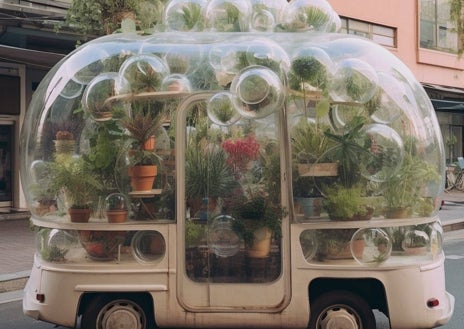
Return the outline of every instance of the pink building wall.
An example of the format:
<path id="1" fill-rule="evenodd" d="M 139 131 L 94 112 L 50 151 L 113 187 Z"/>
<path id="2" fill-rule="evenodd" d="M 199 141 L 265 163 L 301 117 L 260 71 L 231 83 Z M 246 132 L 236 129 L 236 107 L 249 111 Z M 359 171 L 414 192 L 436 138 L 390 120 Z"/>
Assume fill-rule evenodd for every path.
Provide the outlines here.
<path id="1" fill-rule="evenodd" d="M 387 48 L 402 60 L 410 69 L 420 82 L 460 88 L 464 88 L 464 56 L 462 59 L 455 55 L 427 49 L 419 48 L 418 21 L 418 7 L 419 5 L 417 0 L 366 0 L 362 1 L 358 0 L 328 0 L 337 13 L 341 16 L 360 20 L 372 23 L 389 26 L 397 29 L 397 48 Z"/>

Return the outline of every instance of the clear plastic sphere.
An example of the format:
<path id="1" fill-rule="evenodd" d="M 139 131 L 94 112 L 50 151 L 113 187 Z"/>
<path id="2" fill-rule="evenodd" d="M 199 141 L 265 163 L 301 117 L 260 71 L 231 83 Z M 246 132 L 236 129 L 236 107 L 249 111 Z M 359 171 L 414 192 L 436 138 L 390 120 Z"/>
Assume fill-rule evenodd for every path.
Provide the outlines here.
<path id="1" fill-rule="evenodd" d="M 216 94 L 209 99 L 207 107 L 207 111 L 209 119 L 216 124 L 222 126 L 228 126 L 238 121 L 241 117 L 232 102 L 232 95 L 228 92 L 223 92 Z"/>
<path id="2" fill-rule="evenodd" d="M 114 109 L 118 108 L 122 110 L 124 106 L 122 101 L 115 96 L 122 94 L 128 91 L 128 83 L 116 73 L 112 72 L 108 73 L 103 73 L 94 78 L 85 89 L 82 99 L 82 105 L 84 110 L 96 121 L 102 121 L 111 120 Z"/>
<path id="3" fill-rule="evenodd" d="M 224 44 L 214 45 L 211 49 L 208 54 L 209 62 L 215 71 L 224 73 L 229 74 L 235 74 L 244 68 L 243 63 L 243 57 L 244 55 L 246 60 L 246 52 L 247 46 L 241 47 L 236 45 Z M 244 65 L 248 65 L 247 61 Z"/>
<path id="4" fill-rule="evenodd" d="M 306 31 L 310 30 L 322 32 L 328 32 L 333 30 L 336 23 L 334 20 L 334 15 L 337 15 L 327 1 L 321 0 L 293 0 L 289 2 L 286 16 L 284 20 L 287 28 L 293 31 Z"/>
<path id="5" fill-rule="evenodd" d="M 314 230 L 306 230 L 301 233 L 300 238 L 300 244 L 302 249 L 303 255 L 303 256 L 307 262 L 309 262 L 313 259 L 316 254 L 317 250 L 317 236 Z"/>
<path id="6" fill-rule="evenodd" d="M 193 45 L 187 48 L 182 46 L 173 46 L 160 53 L 159 56 L 161 58 L 168 64 L 169 70 L 171 74 L 182 74 L 186 75 L 191 73 L 199 67 L 198 63 L 201 63 L 203 59 L 203 50 L 198 46 Z"/>
<path id="7" fill-rule="evenodd" d="M 188 32 L 201 31 L 204 27 L 204 18 L 203 13 L 207 3 L 207 0 L 174 0 L 167 3 L 164 14 L 164 21 L 168 30 Z"/>
<path id="8" fill-rule="evenodd" d="M 68 77 L 70 77 L 79 84 L 86 85 L 101 72 L 104 71 L 105 66 L 104 62 L 109 56 L 108 52 L 102 47 L 95 43 L 90 43 L 83 46 L 78 55 L 71 55 L 64 65 Z"/>
<path id="9" fill-rule="evenodd" d="M 288 71 L 290 65 L 290 61 L 288 56 L 286 52 L 277 44 L 269 40 L 261 39 L 254 40 L 248 47 L 246 54 L 246 58 L 249 65 L 259 65 L 267 67 L 276 73 L 280 75 L 283 73 Z"/>
<path id="10" fill-rule="evenodd" d="M 165 240 L 163 236 L 160 232 L 156 231 L 137 231 L 134 235 L 131 240 L 131 250 L 133 255 L 136 260 L 142 263 L 150 263 L 157 262 L 164 258 L 166 251 L 166 244 Z"/>
<path id="11" fill-rule="evenodd" d="M 366 142 L 369 147 L 367 148 L 368 153 L 361 154 L 360 160 L 361 166 L 361 172 L 363 176 L 374 182 L 383 182 L 387 180 L 397 173 L 403 162 L 404 154 L 404 147 L 403 142 L 399 134 L 389 126 L 381 124 L 369 124 L 362 130 L 366 137 Z"/>
<path id="12" fill-rule="evenodd" d="M 406 91 L 403 83 L 393 76 L 380 71 L 378 74 L 378 85 L 380 93 L 380 97 L 379 104 L 376 110 L 371 116 L 373 120 L 379 123 L 390 124 L 400 117 L 403 109 L 413 106 L 406 95 Z"/>
<path id="13" fill-rule="evenodd" d="M 383 229 L 377 228 L 363 228 L 358 230 L 353 234 L 350 245 L 353 257 L 360 264 L 366 266 L 377 266 L 385 262 L 390 257 L 392 250 L 392 243 L 387 233 Z M 364 242 L 364 249 L 361 253 L 354 249 L 359 240 Z"/>
<path id="14" fill-rule="evenodd" d="M 261 118 L 269 115 L 279 109 L 280 109 L 285 99 L 282 82 L 278 76 L 271 70 L 265 67 L 257 66 L 251 66 L 238 74 L 232 82 L 230 90 L 233 96 L 233 103 L 239 113 L 246 118 Z"/>
<path id="15" fill-rule="evenodd" d="M 48 247 L 55 248 L 62 250 L 66 250 L 70 248 L 78 245 L 78 237 L 76 231 L 72 230 L 51 229 L 48 237 L 47 244 L 48 242 Z"/>
<path id="16" fill-rule="evenodd" d="M 117 210 L 128 210 L 129 206 L 129 201 L 126 195 L 121 193 L 110 193 L 105 199 L 105 207 L 106 211 Z"/>
<path id="17" fill-rule="evenodd" d="M 224 258 L 234 256 L 240 249 L 241 238 L 233 229 L 233 222 L 236 220 L 232 217 L 227 215 L 219 215 L 213 219 L 209 230 L 208 239 L 208 243 L 209 247 L 213 253 L 219 257 L 223 257 Z"/>
<path id="18" fill-rule="evenodd" d="M 70 79 L 66 84 L 60 94 L 60 96 L 65 98 L 68 99 L 72 99 L 77 97 L 80 96 L 84 88 L 84 85 L 80 83 L 73 79 Z"/>
<path id="19" fill-rule="evenodd" d="M 360 116 L 364 117 L 367 116 L 367 110 L 360 104 L 355 104 L 349 103 L 351 104 L 337 104 L 330 107 L 329 113 L 331 125 L 333 126 L 334 130 L 339 131 L 343 129 L 354 117 Z"/>
<path id="20" fill-rule="evenodd" d="M 292 62 L 291 69 L 296 78 L 306 83 L 315 88 L 323 89 L 328 85 L 328 81 L 330 81 L 332 75 L 331 71 L 333 66 L 333 63 L 331 59 L 325 51 L 318 47 L 304 47 L 298 49 L 292 58 Z"/>
<path id="21" fill-rule="evenodd" d="M 249 1 L 245 0 L 210 0 L 205 10 L 206 25 L 209 30 L 215 32 L 245 32 L 249 30 L 251 13 L 251 6 Z"/>
<path id="22" fill-rule="evenodd" d="M 161 90 L 166 91 L 188 92 L 190 92 L 192 88 L 189 80 L 185 75 L 181 74 L 172 74 L 163 79 L 161 87 Z"/>
<path id="23" fill-rule="evenodd" d="M 431 225 L 430 242 L 430 251 L 433 258 L 435 258 L 441 254 L 443 250 L 443 229 L 439 222 L 436 222 Z"/>
<path id="24" fill-rule="evenodd" d="M 350 58 L 339 62 L 330 85 L 330 95 L 334 101 L 345 102 L 367 103 L 377 92 L 378 88 L 378 77 L 376 71 L 366 62 L 360 59 Z"/>
<path id="25" fill-rule="evenodd" d="M 427 233 L 423 231 L 419 230 L 410 230 L 405 233 L 404 238 L 401 245 L 405 253 L 409 255 L 425 255 L 430 248 L 430 239 Z"/>
<path id="26" fill-rule="evenodd" d="M 258 10 L 253 10 L 251 21 L 251 29 L 255 31 L 264 32 L 269 32 L 273 30 L 276 24 L 276 21 L 274 16 L 271 11 L 264 9 L 256 9 Z"/>
<path id="27" fill-rule="evenodd" d="M 281 23 L 283 14 L 286 7 L 288 3 L 283 0 L 271 0 L 267 1 L 259 0 L 251 0 L 252 7 L 251 26 L 251 31 L 264 32 L 269 32 L 273 31 L 277 24 Z"/>
<path id="28" fill-rule="evenodd" d="M 39 254 L 44 260 L 52 262 L 64 262 L 67 254 L 73 249 L 78 247 L 79 243 L 78 237 L 76 231 L 70 230 L 52 229 L 46 228 L 42 228 L 38 230 L 36 237 L 36 244 Z"/>
<path id="29" fill-rule="evenodd" d="M 169 73 L 169 69 L 166 63 L 158 56 L 142 54 L 130 57 L 123 63 L 118 74 L 128 81 L 130 90 L 133 92 L 142 92 L 159 91 L 163 80 Z"/>

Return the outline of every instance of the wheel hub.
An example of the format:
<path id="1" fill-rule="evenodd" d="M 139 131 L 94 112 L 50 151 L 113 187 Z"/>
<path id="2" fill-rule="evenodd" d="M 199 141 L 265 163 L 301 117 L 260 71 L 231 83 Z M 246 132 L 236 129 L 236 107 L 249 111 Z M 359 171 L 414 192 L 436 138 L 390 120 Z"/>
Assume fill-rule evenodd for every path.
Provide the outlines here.
<path id="1" fill-rule="evenodd" d="M 142 324 L 140 320 L 138 312 L 130 305 L 123 305 L 119 304 L 114 306 L 110 311 L 105 314 L 102 320 L 102 328 L 109 329 L 138 329 L 142 328 Z"/>
<path id="2" fill-rule="evenodd" d="M 360 328 L 358 324 L 354 315 L 347 310 L 343 308 L 333 308 L 335 309 L 328 310 L 323 319 L 321 319 L 319 328 L 326 329 L 358 329 Z"/>

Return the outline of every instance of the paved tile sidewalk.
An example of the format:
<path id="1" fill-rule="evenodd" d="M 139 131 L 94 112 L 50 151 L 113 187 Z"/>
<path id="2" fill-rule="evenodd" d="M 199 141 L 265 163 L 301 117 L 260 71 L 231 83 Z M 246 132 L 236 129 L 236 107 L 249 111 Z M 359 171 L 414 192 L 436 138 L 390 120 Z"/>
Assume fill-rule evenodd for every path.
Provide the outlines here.
<path id="1" fill-rule="evenodd" d="M 6 220 L 0 221 L 0 276 L 8 274 L 30 270 L 33 262 L 33 258 L 35 250 L 35 241 L 34 234 L 29 226 L 29 220 L 23 219 L 18 219 L 14 220 Z"/>

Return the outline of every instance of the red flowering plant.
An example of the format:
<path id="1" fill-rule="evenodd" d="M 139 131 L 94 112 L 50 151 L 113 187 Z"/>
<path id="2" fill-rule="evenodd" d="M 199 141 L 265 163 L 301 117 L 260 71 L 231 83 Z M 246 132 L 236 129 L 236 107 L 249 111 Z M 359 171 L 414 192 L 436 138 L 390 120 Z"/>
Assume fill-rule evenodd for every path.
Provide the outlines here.
<path id="1" fill-rule="evenodd" d="M 253 134 L 250 134 L 244 138 L 227 139 L 222 143 L 222 147 L 227 154 L 228 155 L 227 162 L 232 168 L 237 178 L 240 178 L 241 174 L 247 169 L 247 165 L 252 161 L 256 161 L 259 155 L 260 145 L 256 139 Z"/>
<path id="2" fill-rule="evenodd" d="M 222 143 L 222 147 L 228 156 L 227 163 L 233 170 L 240 185 L 234 192 L 227 207 L 235 219 L 234 228 L 244 238 L 246 245 L 251 245 L 254 237 L 254 232 L 261 228 L 266 228 L 270 230 L 276 238 L 280 236 L 281 219 L 285 213 L 281 206 L 279 201 L 274 200 L 274 192 L 271 198 L 270 191 L 271 185 L 276 177 L 280 177 L 279 156 L 275 157 L 271 156 L 278 153 L 278 149 L 260 144 L 251 132 L 245 137 L 228 139 Z M 280 186 L 274 186 L 271 188 L 280 191 Z"/>

